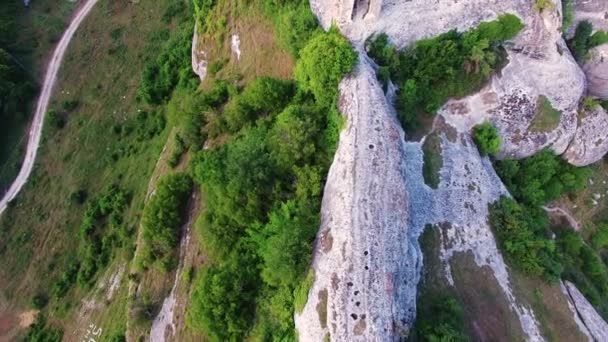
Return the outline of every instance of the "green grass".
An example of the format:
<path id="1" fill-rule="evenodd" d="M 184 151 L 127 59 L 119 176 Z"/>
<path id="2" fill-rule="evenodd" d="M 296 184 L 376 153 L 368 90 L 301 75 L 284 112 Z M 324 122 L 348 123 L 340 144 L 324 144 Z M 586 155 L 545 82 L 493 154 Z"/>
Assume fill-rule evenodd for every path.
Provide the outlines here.
<path id="1" fill-rule="evenodd" d="M 306 277 L 302 283 L 294 292 L 294 307 L 296 312 L 300 314 L 304 308 L 308 299 L 308 294 L 313 284 L 314 280 L 314 271 L 310 270 L 306 276 Z"/>
<path id="2" fill-rule="evenodd" d="M 439 173 L 443 165 L 441 145 L 441 137 L 436 132 L 427 136 L 422 148 L 423 152 L 423 176 L 425 184 L 434 189 L 437 189 L 440 182 L 440 177 Z"/>
<path id="3" fill-rule="evenodd" d="M 534 119 L 533 120 L 530 125 L 529 130 L 533 132 L 549 132 L 557 128 L 559 124 L 562 112 L 554 108 L 549 100 L 545 95 L 540 95 L 537 101 L 537 107 Z"/>
<path id="4" fill-rule="evenodd" d="M 52 53 L 55 45 L 69 21 L 69 17 L 76 7 L 73 2 L 62 0 L 55 0 L 33 1 L 27 9 L 18 0 L 11 0 L 14 4 L 4 4 L 8 16 L 15 18 L 17 35 L 8 46 L 2 46 L 17 60 L 19 64 L 31 78 L 40 82 L 44 76 L 44 68 L 46 61 Z M 27 112 L 12 118 L 0 118 L 0 194 L 3 194 L 17 174 L 21 164 L 27 138 L 26 130 L 35 104 L 35 97 L 33 97 L 28 107 L 31 108 Z"/>
<path id="5" fill-rule="evenodd" d="M 33 174 L 13 205 L 0 219 L 0 258 L 4 261 L 0 272 L 0 288 L 9 301 L 17 310 L 28 306 L 34 293 L 46 290 L 71 261 L 78 258 L 78 229 L 85 207 L 70 203 L 69 196 L 75 189 L 86 189 L 90 199 L 95 197 L 109 184 L 115 183 L 132 195 L 124 215 L 124 224 L 131 229 L 137 227 L 149 178 L 170 130 L 166 129 L 150 139 L 142 139 L 137 132 L 138 123 L 136 117 L 140 110 L 151 112 L 161 109 L 147 107 L 136 102 L 135 97 L 144 63 L 156 54 L 176 26 L 176 22 L 166 23 L 161 19 L 171 1 L 167 0 L 135 3 L 101 0 L 82 24 L 69 48 L 59 74 L 51 107 L 65 117 L 67 125 L 62 129 L 46 126 Z M 69 326 L 87 290 L 76 287 L 69 291 L 63 300 L 50 302 L 47 310 L 53 321 Z M 114 252 L 113 257 L 129 259 L 134 245 L 132 239 L 125 247 Z M 79 100 L 79 107 L 68 113 L 63 109 L 62 102 Z M 120 28 L 120 35 L 110 33 Z"/>

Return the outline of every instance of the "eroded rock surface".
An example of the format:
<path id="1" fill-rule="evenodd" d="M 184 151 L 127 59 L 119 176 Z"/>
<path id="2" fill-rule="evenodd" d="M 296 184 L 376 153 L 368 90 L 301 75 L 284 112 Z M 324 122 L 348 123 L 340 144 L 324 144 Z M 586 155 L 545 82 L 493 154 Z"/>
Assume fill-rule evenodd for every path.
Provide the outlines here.
<path id="1" fill-rule="evenodd" d="M 582 166 L 590 164 L 602 158 L 608 151 L 608 137 L 606 133 L 608 130 L 608 114 L 604 108 L 598 106 L 590 112 L 586 111 L 581 114 L 583 116 L 579 121 L 579 126 L 572 142 L 564 154 L 564 156 L 572 165 Z"/>
<path id="2" fill-rule="evenodd" d="M 341 85 L 341 107 L 349 122 L 341 133 L 339 146 L 326 183 L 321 213 L 322 221 L 313 262 L 315 280 L 306 305 L 301 315 L 295 315 L 301 341 L 322 341 L 328 334 L 334 341 L 388 341 L 406 335 L 415 315 L 416 288 L 420 264 L 420 251 L 408 225 L 410 203 L 404 177 L 405 167 L 402 129 L 390 110 L 389 105 L 370 65 L 362 55 L 363 61 L 353 76 L 346 78 Z"/>
<path id="3" fill-rule="evenodd" d="M 539 14 L 532 1 L 466 0 L 439 0 L 430 2 L 421 0 L 372 1 L 364 0 L 311 0 L 311 7 L 326 28 L 334 21 L 360 52 L 366 38 L 376 32 L 386 32 L 397 46 L 404 47 L 420 39 L 431 37 L 454 28 L 465 30 L 505 13 L 514 13 L 521 17 L 527 27 L 513 41 L 506 44 L 508 65 L 478 93 L 462 99 L 449 101 L 439 112 L 432 131 L 439 135 L 443 162 L 438 189 L 432 189 L 425 184 L 422 176 L 424 139 L 419 142 L 406 142 L 390 101 L 385 97 L 365 53 L 361 52 L 361 63 L 354 74 L 341 83 L 340 105 L 348 125 L 341 134 L 339 146 L 329 173 L 322 205 L 322 221 L 313 258 L 314 282 L 303 312 L 295 315 L 300 341 L 321 341 L 327 338 L 336 341 L 392 341 L 406 336 L 415 318 L 416 294 L 422 263 L 418 239 L 423 229 L 429 224 L 443 227 L 442 259 L 448 279 L 454 280 L 450 260 L 456 255 L 472 254 L 479 269 L 490 269 L 505 303 L 499 310 L 515 313 L 521 327 L 519 339 L 535 341 L 543 340 L 535 314 L 513 288 L 508 271 L 487 221 L 489 204 L 508 193 L 487 159 L 480 156 L 470 136 L 471 127 L 488 119 L 498 127 L 505 142 L 500 155 L 519 158 L 531 155 L 548 146 L 562 154 L 568 147 L 577 131 L 577 108 L 585 87 L 585 76 L 570 54 L 561 36 L 559 6 Z M 529 129 L 538 117 L 541 96 L 560 114 L 554 124 L 535 129 Z M 480 292 L 485 284 L 472 284 Z M 389 99 L 395 89 L 389 85 Z"/>
<path id="4" fill-rule="evenodd" d="M 566 291 L 570 298 L 577 313 L 579 318 L 587 329 L 588 334 L 592 336 L 594 341 L 608 341 L 608 324 L 596 311 L 574 284 L 567 281 L 565 283 Z"/>
<path id="5" fill-rule="evenodd" d="M 589 95 L 597 97 L 608 101 L 608 43 L 595 48 L 591 49 L 588 60 L 583 67 L 584 70 L 587 77 Z"/>
<path id="6" fill-rule="evenodd" d="M 193 72 L 199 76 L 201 83 L 205 79 L 207 72 L 207 67 L 208 63 L 205 51 L 201 48 L 199 46 L 198 25 L 195 24 L 191 52 L 192 66 Z"/>

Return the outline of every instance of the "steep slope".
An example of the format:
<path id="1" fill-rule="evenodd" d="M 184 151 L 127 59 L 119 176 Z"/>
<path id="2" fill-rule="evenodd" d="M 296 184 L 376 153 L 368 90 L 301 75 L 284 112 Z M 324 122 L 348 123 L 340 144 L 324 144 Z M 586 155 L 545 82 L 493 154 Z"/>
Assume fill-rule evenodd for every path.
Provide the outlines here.
<path id="1" fill-rule="evenodd" d="M 467 318 L 473 326 L 468 332 L 477 339 L 488 339 L 492 331 L 502 331 L 496 338 L 543 340 L 543 328 L 530 304 L 516 284 L 498 249 L 487 220 L 489 204 L 507 193 L 488 159 L 480 156 L 470 136 L 470 129 L 476 124 L 490 119 L 498 127 L 504 141 L 500 156 L 520 158 L 531 155 L 549 146 L 560 154 L 567 149 L 576 133 L 578 104 L 583 94 L 585 81 L 583 73 L 569 53 L 560 33 L 561 19 L 559 7 L 539 13 L 530 1 L 439 1 L 432 3 L 414 0 L 385 3 L 312 1 L 311 6 L 325 27 L 334 21 L 360 51 L 365 40 L 373 32 L 385 32 L 397 46 L 404 47 L 417 40 L 435 35 L 453 28 L 466 29 L 504 13 L 517 13 L 526 25 L 524 31 L 505 47 L 509 61 L 505 68 L 478 93 L 460 100 L 451 100 L 439 111 L 432 133 L 419 142 L 405 142 L 400 125 L 396 125 L 391 101 L 385 97 L 365 56 L 355 75 L 344 80 L 341 89 L 341 108 L 348 121 L 330 171 L 323 199 L 322 220 L 313 261 L 315 280 L 306 306 L 301 314 L 296 314 L 296 324 L 302 341 L 333 340 L 397 340 L 407 335 L 415 319 L 416 293 L 422 262 L 418 238 L 428 224 L 441 226 L 441 258 L 446 277 L 462 298 L 467 299 Z M 425 139 L 439 139 L 438 152 L 442 161 L 439 186 L 435 191 L 424 183 L 422 173 Z M 576 314 L 573 304 L 566 315 L 579 334 L 588 335 L 583 325 L 574 323 Z M 560 114 L 551 122 L 543 118 L 549 107 Z M 595 153 L 583 157 L 581 164 L 597 160 L 601 155 Z M 483 301 L 482 293 L 492 293 L 493 300 Z M 562 302 L 570 302 L 570 298 L 556 291 Z"/>

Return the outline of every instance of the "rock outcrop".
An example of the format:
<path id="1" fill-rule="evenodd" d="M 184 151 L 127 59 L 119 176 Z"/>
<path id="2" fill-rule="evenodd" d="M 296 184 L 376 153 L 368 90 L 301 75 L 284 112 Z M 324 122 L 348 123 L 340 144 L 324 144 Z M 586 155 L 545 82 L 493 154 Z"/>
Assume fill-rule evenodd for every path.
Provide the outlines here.
<path id="1" fill-rule="evenodd" d="M 492 285 L 496 296 L 502 297 L 500 312 L 513 314 L 519 326 L 516 338 L 537 341 L 543 340 L 537 320 L 531 308 L 512 286 L 509 273 L 487 221 L 489 203 L 508 193 L 495 173 L 489 160 L 480 156 L 469 134 L 475 124 L 488 120 L 495 123 L 505 140 L 501 156 L 525 157 L 549 146 L 560 154 L 567 149 L 577 130 L 577 108 L 585 87 L 585 76 L 568 51 L 560 33 L 561 19 L 557 9 L 539 14 L 532 1 L 464 0 L 460 1 L 442 0 L 353 1 L 311 0 L 311 6 L 325 28 L 334 22 L 361 53 L 361 62 L 354 74 L 346 78 L 340 86 L 340 106 L 347 120 L 327 181 L 322 206 L 322 221 L 313 257 L 314 280 L 305 309 L 294 317 L 301 341 L 320 341 L 327 338 L 337 341 L 398 340 L 408 334 L 416 314 L 416 292 L 423 260 L 417 238 L 428 225 L 442 226 L 441 254 L 447 277 L 454 286 L 461 286 L 451 268 L 453 257 L 471 254 L 478 270 L 490 270 L 490 284 L 474 283 L 469 290 L 482 292 Z M 428 136 L 419 142 L 406 142 L 390 100 L 385 96 L 363 51 L 363 43 L 372 33 L 385 32 L 396 45 L 401 47 L 455 28 L 464 30 L 508 12 L 518 14 L 526 24 L 524 31 L 506 46 L 509 64 L 478 93 L 463 99 L 449 101 L 439 112 L 432 133 L 441 140 L 439 150 L 443 163 L 437 190 L 426 186 L 423 176 L 423 145 Z M 541 95 L 560 115 L 554 126 L 544 130 L 529 130 L 539 110 Z"/>
<path id="2" fill-rule="evenodd" d="M 564 291 L 569 297 L 579 319 L 586 329 L 586 333 L 591 336 L 593 341 L 608 341 L 608 324 L 596 311 L 574 284 L 566 281 L 564 285 Z"/>
<path id="3" fill-rule="evenodd" d="M 582 118 L 579 119 L 579 125 L 575 135 L 571 143 L 563 156 L 570 163 L 577 166 L 584 166 L 592 163 L 602 158 L 608 151 L 608 137 L 606 133 L 608 130 L 608 114 L 604 108 L 597 106 L 593 111 L 581 111 Z"/>
<path id="4" fill-rule="evenodd" d="M 385 341 L 406 336 L 415 316 L 416 288 L 421 259 L 416 234 L 409 228 L 410 202 L 405 182 L 404 138 L 402 129 L 394 116 L 370 65 L 362 55 L 362 61 L 354 75 L 347 78 L 341 83 L 341 108 L 348 121 L 341 134 L 339 146 L 326 183 L 321 213 L 322 221 L 313 262 L 315 279 L 307 305 L 295 321 L 302 341 L 322 341 L 327 336 L 336 341 Z"/>
<path id="5" fill-rule="evenodd" d="M 202 83 L 207 75 L 207 67 L 208 63 L 205 51 L 199 47 L 198 24 L 195 24 L 191 50 L 192 68 L 194 73 L 198 75 Z"/>
<path id="6" fill-rule="evenodd" d="M 594 48 L 589 53 L 589 58 L 582 68 L 584 70 L 587 77 L 588 85 L 588 91 L 589 95 L 605 100 L 608 100 L 608 43 Z"/>

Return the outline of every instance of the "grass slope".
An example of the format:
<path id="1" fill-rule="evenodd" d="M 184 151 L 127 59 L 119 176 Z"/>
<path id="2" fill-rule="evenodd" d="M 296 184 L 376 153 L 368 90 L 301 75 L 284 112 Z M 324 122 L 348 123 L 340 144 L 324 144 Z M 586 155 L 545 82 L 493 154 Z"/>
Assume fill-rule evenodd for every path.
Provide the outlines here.
<path id="1" fill-rule="evenodd" d="M 167 128 L 150 137 L 143 137 L 137 129 L 145 128 L 150 120 L 136 120 L 141 111 L 153 112 L 158 109 L 136 104 L 135 97 L 143 67 L 146 61 L 155 55 L 177 25 L 178 18 L 163 20 L 171 0 L 135 3 L 101 0 L 83 23 L 69 49 L 60 72 L 51 106 L 66 123 L 61 129 L 51 124 L 46 126 L 33 175 L 13 205 L 0 219 L 0 258 L 4 261 L 0 272 L 0 290 L 15 314 L 28 307 L 34 294 L 47 291 L 72 260 L 78 260 L 78 228 L 86 207 L 68 201 L 73 192 L 83 188 L 90 198 L 94 198 L 108 185 L 114 183 L 130 193 L 130 201 L 123 215 L 123 223 L 131 233 L 137 225 L 150 174 L 168 135 Z M 46 310 L 52 324 L 63 325 L 73 321 L 80 300 L 89 290 L 75 287 L 59 300 L 51 300 Z M 134 239 L 132 235 L 115 255 L 130 259 Z M 77 106 L 66 106 L 65 102 L 76 102 Z"/>

